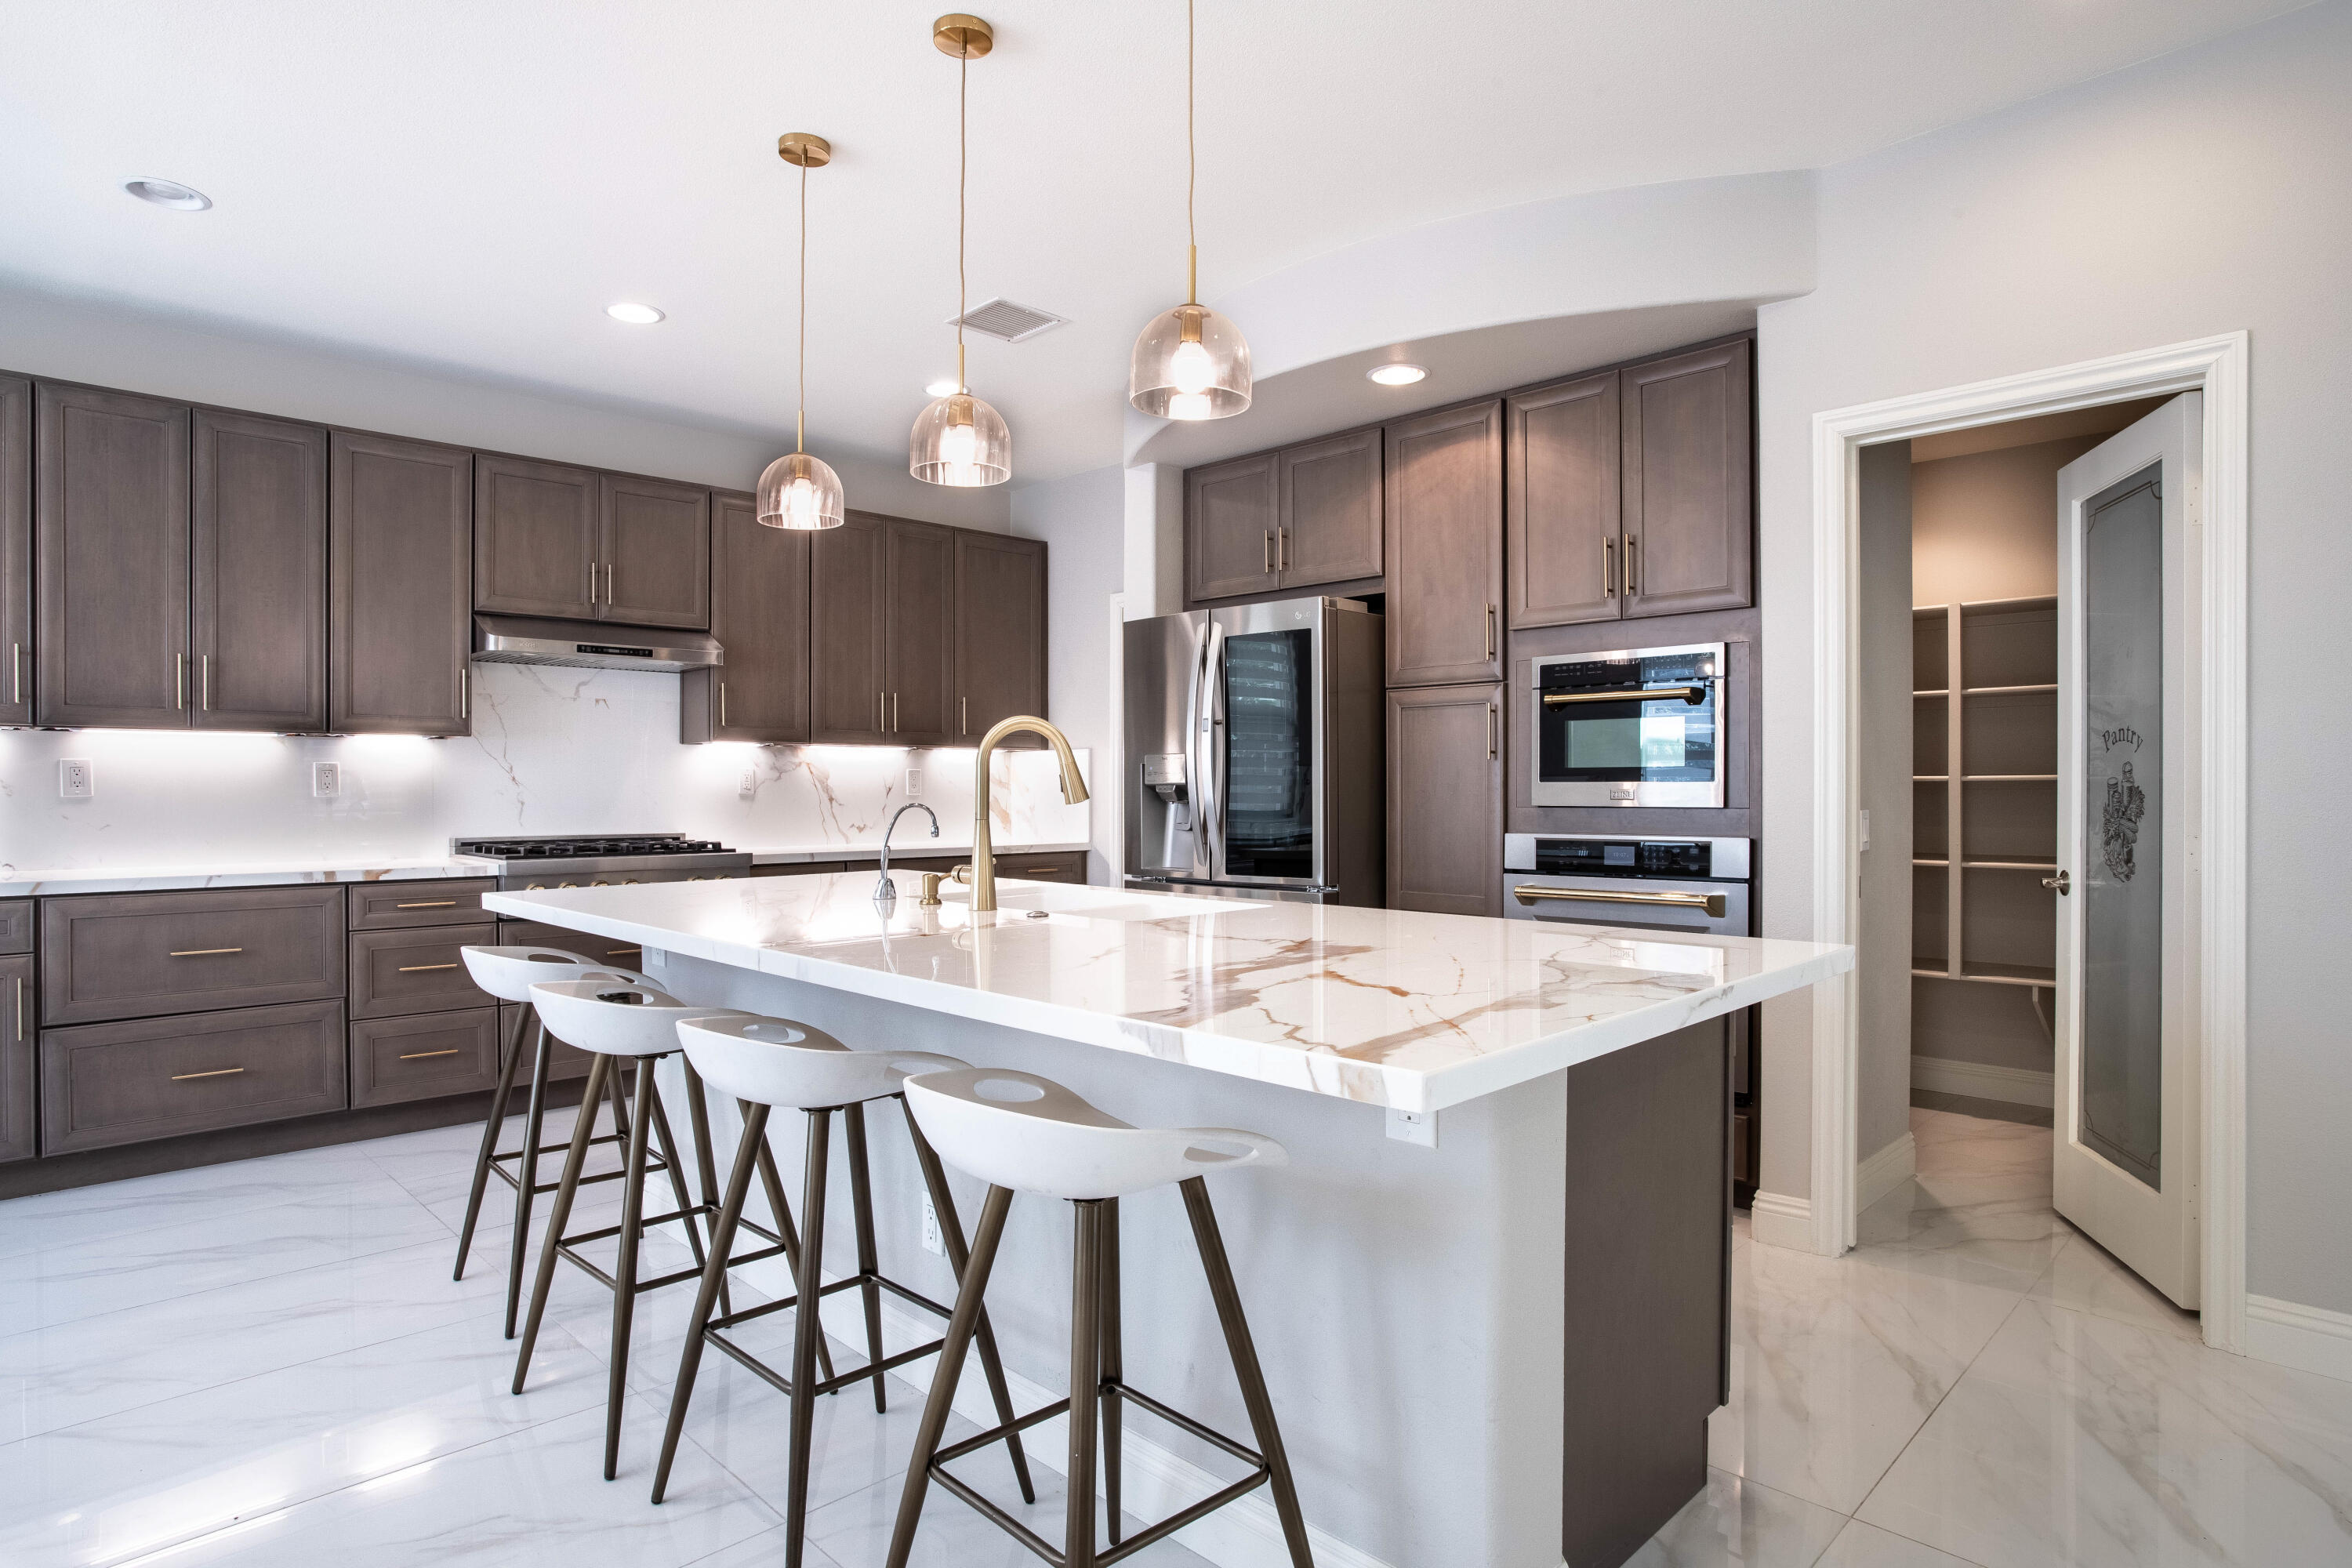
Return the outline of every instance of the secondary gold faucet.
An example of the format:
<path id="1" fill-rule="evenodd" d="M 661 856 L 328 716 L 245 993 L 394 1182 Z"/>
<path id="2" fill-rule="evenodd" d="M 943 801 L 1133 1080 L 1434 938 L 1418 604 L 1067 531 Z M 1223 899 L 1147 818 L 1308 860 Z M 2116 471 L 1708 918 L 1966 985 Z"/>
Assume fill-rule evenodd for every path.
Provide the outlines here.
<path id="1" fill-rule="evenodd" d="M 1053 748 L 1059 762 L 1061 792 L 1066 802 L 1076 805 L 1090 798 L 1067 740 L 1060 731 L 1045 720 L 1032 716 L 1014 716 L 1001 721 L 987 731 L 979 746 L 975 793 L 976 811 L 971 867 L 971 908 L 975 913 L 996 910 L 990 817 L 990 763 L 995 748 L 1007 735 L 1024 731 L 1041 735 Z"/>

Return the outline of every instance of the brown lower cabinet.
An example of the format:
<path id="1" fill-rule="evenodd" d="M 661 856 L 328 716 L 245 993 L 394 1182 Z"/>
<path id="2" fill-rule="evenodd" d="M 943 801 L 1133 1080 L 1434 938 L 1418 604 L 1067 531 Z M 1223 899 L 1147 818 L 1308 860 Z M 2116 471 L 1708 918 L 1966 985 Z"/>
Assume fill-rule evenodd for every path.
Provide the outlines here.
<path id="1" fill-rule="evenodd" d="M 33 948 L 34 903 L 30 899 L 0 900 L 0 953 L 29 953 Z"/>
<path id="2" fill-rule="evenodd" d="M 1390 909 L 1500 917 L 1503 838 L 1502 685 L 1480 685 L 1391 689 L 1388 694 L 1387 901 Z"/>
<path id="3" fill-rule="evenodd" d="M 343 995 L 344 889 L 331 885 L 46 898 L 42 902 L 42 1021 L 45 1026 L 334 998 Z"/>
<path id="4" fill-rule="evenodd" d="M 592 1054 L 551 1039 L 550 1078 L 552 1082 L 577 1079 L 586 1077 L 593 1058 Z M 502 1042 L 511 1038 L 521 1009 L 519 1004 L 501 1004 L 498 1010 L 498 1037 Z M 527 1096 L 529 1085 L 529 1059 L 528 1056 L 518 1072 L 515 1093 Z M 522 1040 L 520 1048 L 529 1053 L 535 1048 L 535 1037 Z M 513 1110 L 520 1111 L 522 1102 L 517 1100 Z"/>
<path id="5" fill-rule="evenodd" d="M 60 1153 L 341 1110 L 348 1102 L 343 1004 L 336 999 L 43 1030 L 38 1049 L 44 1152 Z"/>
<path id="6" fill-rule="evenodd" d="M 29 1158 L 37 1152 L 35 1052 L 33 1017 L 34 960 L 27 954 L 0 958 L 0 1163 Z"/>
<path id="7" fill-rule="evenodd" d="M 499 923 L 497 940 L 499 944 L 537 946 L 574 953 L 588 960 L 634 971 L 639 969 L 643 956 L 643 947 L 615 939 L 605 938 L 555 925 L 502 919 Z"/>
<path id="8" fill-rule="evenodd" d="M 491 945 L 497 942 L 496 925 L 488 922 L 476 926 L 430 926 L 413 929 L 353 932 L 349 938 L 348 1000 L 351 1016 L 357 1020 L 492 1006 L 497 999 L 475 986 L 459 949 L 466 945 Z"/>
<path id="9" fill-rule="evenodd" d="M 824 874 L 842 871 L 847 868 L 847 862 L 838 861 L 778 863 L 753 867 L 751 873 L 753 878 L 764 878 Z"/>
<path id="10" fill-rule="evenodd" d="M 467 1010 L 402 1017 L 352 1019 L 350 1029 L 350 1103 L 352 1109 L 459 1094 L 495 1088 L 503 1034 L 499 1007 L 485 1005 Z"/>

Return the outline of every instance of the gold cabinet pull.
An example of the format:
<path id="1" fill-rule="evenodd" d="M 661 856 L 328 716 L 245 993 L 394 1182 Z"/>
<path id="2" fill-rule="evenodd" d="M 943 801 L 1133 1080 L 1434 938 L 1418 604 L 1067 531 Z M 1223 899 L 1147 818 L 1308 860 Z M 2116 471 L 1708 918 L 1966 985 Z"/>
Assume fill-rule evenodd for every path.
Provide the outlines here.
<path id="1" fill-rule="evenodd" d="M 900 728 L 899 714 L 899 693 L 893 691 L 890 695 L 890 731 L 896 733 Z"/>
<path id="2" fill-rule="evenodd" d="M 1614 570 L 1614 541 L 1612 537 L 1604 535 L 1601 540 L 1603 561 L 1603 599 L 1614 598 L 1615 595 Z"/>
<path id="3" fill-rule="evenodd" d="M 174 673 L 175 691 L 174 703 L 175 710 L 185 711 L 185 654 L 177 652 L 174 656 Z"/>
<path id="4" fill-rule="evenodd" d="M 186 1074 L 172 1075 L 172 1081 L 184 1081 L 240 1074 L 246 1070 L 242 1066 Z"/>
<path id="5" fill-rule="evenodd" d="M 887 696 L 886 691 L 877 690 L 877 732 L 887 732 Z"/>
<path id="6" fill-rule="evenodd" d="M 397 972 L 403 973 L 454 970 L 461 966 L 456 963 L 405 966 L 399 966 Z"/>
<path id="7" fill-rule="evenodd" d="M 614 602 L 614 567 L 613 563 L 607 562 L 604 566 L 605 581 L 605 590 L 604 602 L 609 608 Z"/>
<path id="8" fill-rule="evenodd" d="M 1264 544 L 1262 555 L 1264 574 L 1271 574 L 1275 570 L 1273 531 L 1269 530 L 1264 531 Z"/>
<path id="9" fill-rule="evenodd" d="M 171 951 L 168 955 L 173 957 L 230 954 L 241 952 L 245 950 L 241 947 L 223 947 L 211 949 Z"/>
<path id="10" fill-rule="evenodd" d="M 20 975 L 13 981 L 16 1026 L 15 1038 L 20 1042 L 27 1038 L 26 993 L 26 981 Z"/>
<path id="11" fill-rule="evenodd" d="M 959 705 L 959 730 L 961 734 L 969 735 L 968 705 L 968 698 L 960 696 L 958 700 Z"/>
<path id="12" fill-rule="evenodd" d="M 588 580 L 590 605 L 593 608 L 598 602 L 598 595 L 599 573 L 598 563 L 592 558 L 588 563 Z"/>
<path id="13" fill-rule="evenodd" d="M 1726 910 L 1725 894 L 1675 891 L 1643 892 L 1593 889 L 1559 889 L 1523 885 L 1513 889 L 1515 896 L 1525 904 L 1541 900 L 1582 901 L 1700 909 L 1712 918 L 1722 918 Z"/>
<path id="14" fill-rule="evenodd" d="M 1636 571 L 1638 536 L 1628 534 L 1624 540 L 1624 592 L 1628 599 L 1637 595 Z"/>
<path id="15" fill-rule="evenodd" d="M 451 900 L 396 903 L 395 908 L 400 910 L 456 907 L 458 900 Z"/>
<path id="16" fill-rule="evenodd" d="M 723 728 L 728 724 L 727 710 L 727 691 L 726 683 L 722 680 L 718 683 L 719 714 L 719 723 Z"/>
<path id="17" fill-rule="evenodd" d="M 1546 693 L 1540 698 L 1544 706 L 1551 707 L 1596 702 L 1648 701 L 1680 698 L 1692 706 L 1706 700 L 1705 685 L 1694 684 L 1686 686 L 1637 689 L 1633 690 L 1582 693 Z"/>
<path id="18" fill-rule="evenodd" d="M 1488 755 L 1491 760 L 1498 755 L 1498 741 L 1496 733 L 1496 707 L 1490 702 L 1486 707 L 1486 721 L 1488 745 Z"/>
<path id="19" fill-rule="evenodd" d="M 12 642 L 10 646 L 9 658 L 12 703 L 21 703 L 23 700 L 22 671 L 22 644 Z"/>
<path id="20" fill-rule="evenodd" d="M 470 719 L 469 666 L 461 665 L 459 672 L 460 681 L 460 720 L 467 720 Z"/>
<path id="21" fill-rule="evenodd" d="M 200 705 L 203 710 L 209 711 L 211 708 L 210 692 L 209 653 L 199 657 L 199 668 Z"/>
<path id="22" fill-rule="evenodd" d="M 1490 660 L 1496 657 L 1497 607 L 1490 603 L 1486 609 L 1486 658 Z"/>
<path id="23" fill-rule="evenodd" d="M 396 1058 L 403 1061 L 434 1058 L 459 1055 L 458 1048 L 452 1048 L 418 1053 L 403 1053 Z"/>

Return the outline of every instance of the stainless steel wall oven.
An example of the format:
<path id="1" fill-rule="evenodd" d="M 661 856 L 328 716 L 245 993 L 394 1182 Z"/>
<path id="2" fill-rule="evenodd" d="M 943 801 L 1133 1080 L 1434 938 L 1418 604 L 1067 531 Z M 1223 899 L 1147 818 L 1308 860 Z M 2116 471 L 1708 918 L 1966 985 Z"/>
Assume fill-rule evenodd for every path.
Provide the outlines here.
<path id="1" fill-rule="evenodd" d="M 1724 807 L 1726 801 L 1726 746 L 1720 700 L 1725 664 L 1725 644 L 1707 644 L 1540 657 L 1530 660 L 1533 746 L 1531 804 L 1538 806 Z"/>

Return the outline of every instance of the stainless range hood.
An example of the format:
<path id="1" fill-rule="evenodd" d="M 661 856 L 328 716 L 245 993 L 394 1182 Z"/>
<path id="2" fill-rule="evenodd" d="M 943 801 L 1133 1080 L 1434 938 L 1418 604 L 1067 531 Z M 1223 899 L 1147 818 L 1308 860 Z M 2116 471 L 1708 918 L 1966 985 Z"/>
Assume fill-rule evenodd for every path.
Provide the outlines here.
<path id="1" fill-rule="evenodd" d="M 722 647 L 709 632 L 480 614 L 474 617 L 473 658 L 477 660 L 593 668 L 614 668 L 675 672 L 718 666 L 722 660 Z"/>

